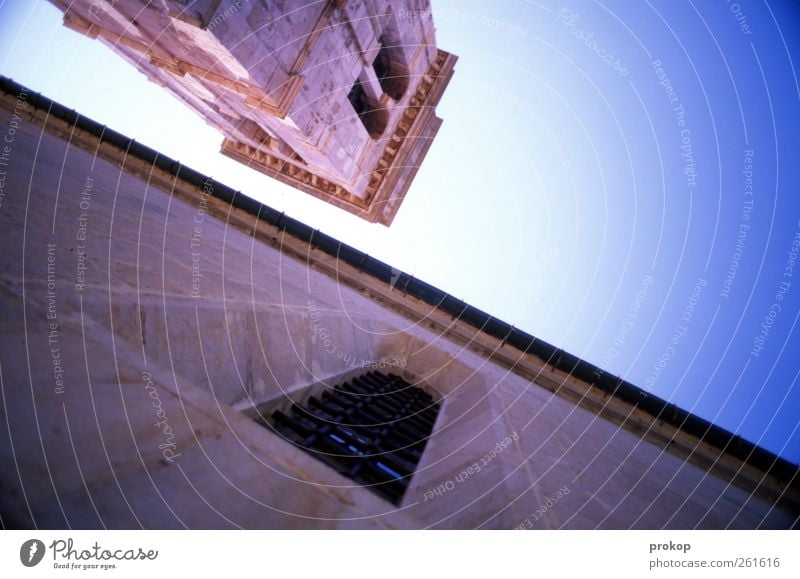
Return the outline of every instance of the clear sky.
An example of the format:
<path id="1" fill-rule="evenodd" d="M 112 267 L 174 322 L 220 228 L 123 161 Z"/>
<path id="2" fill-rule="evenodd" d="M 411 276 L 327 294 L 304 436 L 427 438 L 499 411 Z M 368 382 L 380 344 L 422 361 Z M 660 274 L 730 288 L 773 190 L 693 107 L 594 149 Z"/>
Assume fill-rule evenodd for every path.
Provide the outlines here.
<path id="1" fill-rule="evenodd" d="M 61 26 L 59 10 L 41 0 L 0 2 L 0 67 L 1 73 L 454 295 L 797 463 L 800 459 L 800 260 L 800 114 L 800 4 L 796 1 L 705 0 L 525 2 L 432 1 L 439 46 L 459 56 L 455 75 L 436 112 L 445 122 L 391 228 L 366 223 L 219 155 L 221 135 L 97 41 L 91 41 Z"/>

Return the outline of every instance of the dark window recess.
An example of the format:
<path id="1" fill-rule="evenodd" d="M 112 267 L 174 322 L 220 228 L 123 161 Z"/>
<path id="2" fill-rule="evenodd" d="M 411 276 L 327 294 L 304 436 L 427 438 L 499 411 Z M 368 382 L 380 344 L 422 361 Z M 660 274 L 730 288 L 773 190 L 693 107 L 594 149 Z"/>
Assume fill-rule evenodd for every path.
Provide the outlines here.
<path id="1" fill-rule="evenodd" d="M 403 96 L 408 86 L 408 72 L 401 66 L 398 63 L 393 56 L 398 57 L 399 50 L 385 46 L 385 41 L 381 39 L 383 44 L 377 54 L 373 64 L 373 69 L 377 77 L 383 91 L 393 99 L 399 101 Z"/>
<path id="2" fill-rule="evenodd" d="M 304 406 L 293 404 L 287 414 L 277 409 L 270 417 L 257 419 L 259 423 L 275 431 L 286 439 L 357 483 L 364 485 L 396 505 L 401 501 L 431 433 L 440 407 L 428 393 L 395 375 L 371 372 L 340 386 L 325 390 L 318 397 L 312 396 Z"/>
<path id="3" fill-rule="evenodd" d="M 388 113 L 385 109 L 377 107 L 372 103 L 363 88 L 360 81 L 357 80 L 348 94 L 348 98 L 356 114 L 372 139 L 376 139 L 382 135 L 388 122 Z"/>
<path id="4" fill-rule="evenodd" d="M 378 52 L 376 57 L 373 63 L 373 67 L 377 77 L 381 81 L 389 77 L 391 70 L 391 62 L 388 51 L 385 46 L 382 46 Z"/>

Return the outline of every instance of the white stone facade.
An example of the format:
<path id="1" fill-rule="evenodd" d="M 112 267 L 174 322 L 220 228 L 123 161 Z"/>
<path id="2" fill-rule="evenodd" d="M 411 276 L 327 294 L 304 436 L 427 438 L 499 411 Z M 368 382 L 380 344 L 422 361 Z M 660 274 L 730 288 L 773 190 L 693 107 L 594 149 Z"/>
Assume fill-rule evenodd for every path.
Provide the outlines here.
<path id="1" fill-rule="evenodd" d="M 434 27 L 428 1 L 373 0 L 354 2 L 338 1 L 299 3 L 258 0 L 147 1 L 125 0 L 52 0 L 64 13 L 65 26 L 101 40 L 156 83 L 166 88 L 225 135 L 222 152 L 266 174 L 371 221 L 390 225 L 441 123 L 434 111 L 452 73 L 456 57 L 436 48 Z"/>

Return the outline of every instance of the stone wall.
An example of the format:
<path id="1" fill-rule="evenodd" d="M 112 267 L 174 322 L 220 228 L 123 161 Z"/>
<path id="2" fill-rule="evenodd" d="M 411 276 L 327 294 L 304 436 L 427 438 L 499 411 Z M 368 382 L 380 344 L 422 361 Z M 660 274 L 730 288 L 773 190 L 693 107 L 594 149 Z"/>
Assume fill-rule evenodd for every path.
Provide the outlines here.
<path id="1" fill-rule="evenodd" d="M 0 369 L 3 393 L 2 435 L 0 509 L 5 525 L 51 527 L 249 527 L 388 527 L 410 525 L 371 493 L 336 474 L 232 409 L 349 371 L 354 363 L 376 360 L 392 337 L 387 324 L 359 306 L 360 296 L 204 213 L 204 195 L 190 205 L 112 164 L 37 128 L 26 117 L 16 132 L 0 216 L 1 270 L 0 295 Z M 11 115 L 3 108 L 3 125 Z"/>
<path id="2" fill-rule="evenodd" d="M 15 119 L 2 108 L 2 124 L 16 123 L 0 211 L 0 310 L 0 374 L 4 404 L 0 417 L 0 511 L 5 525 L 51 527 L 244 528 L 655 528 L 792 527 L 798 512 L 763 493 L 746 491 L 722 476 L 680 458 L 670 448 L 616 425 L 536 384 L 561 379 L 545 370 L 533 383 L 433 329 L 424 318 L 413 321 L 396 312 L 406 298 L 387 288 L 395 306 L 373 300 L 366 289 L 375 282 L 363 274 L 361 291 L 323 272 L 324 261 L 311 247 L 299 254 L 297 244 L 275 229 L 268 244 L 242 230 L 243 217 L 228 214 L 206 191 L 175 182 L 120 152 L 50 118 L 43 132 L 24 105 Z M 399 510 L 254 423 L 241 410 L 318 382 L 332 382 L 363 364 L 389 358 L 398 362 L 395 370 L 438 391 L 444 402 L 433 434 Z"/>

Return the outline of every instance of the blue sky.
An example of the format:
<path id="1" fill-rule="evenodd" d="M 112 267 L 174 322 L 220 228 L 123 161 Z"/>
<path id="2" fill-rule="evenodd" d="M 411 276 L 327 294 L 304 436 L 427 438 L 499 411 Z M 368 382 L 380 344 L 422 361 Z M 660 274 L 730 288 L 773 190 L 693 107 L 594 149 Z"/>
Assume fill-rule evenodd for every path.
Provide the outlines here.
<path id="1" fill-rule="evenodd" d="M 765 447 L 795 462 L 800 461 L 800 330 L 800 255 L 795 255 L 800 239 L 800 83 L 800 4 L 795 1 L 661 1 L 481 2 L 432 0 L 438 45 L 460 56 L 453 79 L 437 111 L 445 122 L 391 228 L 368 224 L 218 155 L 221 135 L 99 43 L 63 28 L 58 10 L 45 2 L 0 3 L 0 67 L 5 75 L 412 274 Z"/>

